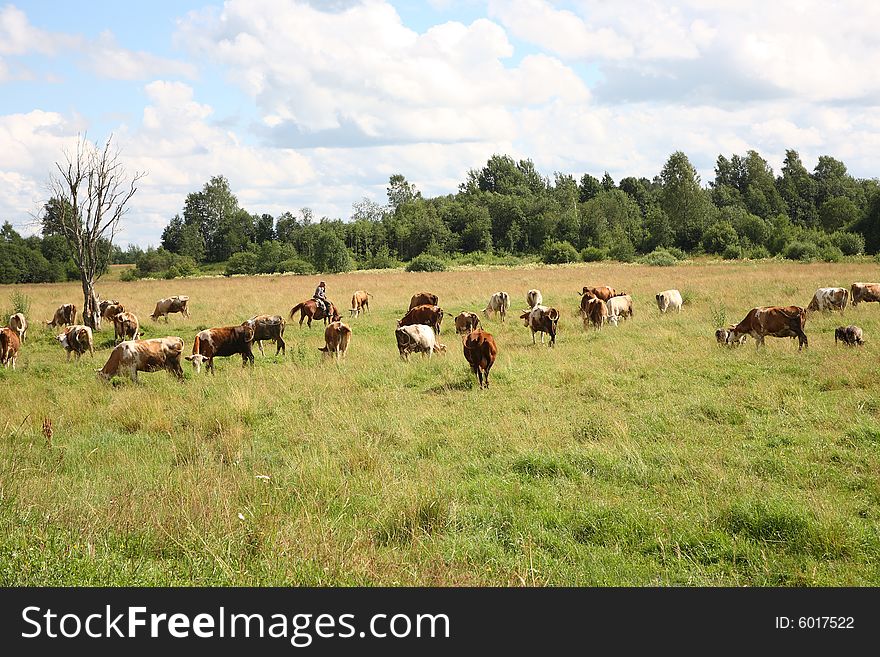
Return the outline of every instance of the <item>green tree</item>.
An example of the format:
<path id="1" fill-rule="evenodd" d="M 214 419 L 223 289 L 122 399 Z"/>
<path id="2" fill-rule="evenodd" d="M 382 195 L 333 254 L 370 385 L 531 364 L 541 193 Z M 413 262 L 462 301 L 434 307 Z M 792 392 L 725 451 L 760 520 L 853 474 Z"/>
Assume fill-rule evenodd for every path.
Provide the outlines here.
<path id="1" fill-rule="evenodd" d="M 403 175 L 399 174 L 395 174 L 390 177 L 387 191 L 388 203 L 391 209 L 395 210 L 402 205 L 421 198 L 421 194 L 416 188 L 414 184 L 409 183 Z"/>
<path id="2" fill-rule="evenodd" d="M 581 178 L 579 184 L 579 202 L 584 203 L 590 200 L 598 194 L 602 190 L 602 186 L 599 180 L 590 174 L 584 174 Z"/>
<path id="3" fill-rule="evenodd" d="M 825 201 L 821 206 L 819 210 L 819 216 L 821 224 L 825 231 L 832 232 L 849 227 L 857 222 L 861 216 L 860 210 L 849 198 L 843 197 L 833 197 Z"/>
<path id="4" fill-rule="evenodd" d="M 711 218 L 709 199 L 700 185 L 699 176 L 684 153 L 678 150 L 669 157 L 660 175 L 662 186 L 660 194 L 660 205 L 668 217 L 677 246 L 686 250 L 692 250 L 698 243 Z"/>
<path id="5" fill-rule="evenodd" d="M 353 260 L 343 241 L 334 232 L 323 230 L 317 240 L 313 262 L 318 272 L 337 273 L 349 271 L 353 268 Z"/>
<path id="6" fill-rule="evenodd" d="M 816 204 L 817 190 L 817 183 L 804 166 L 797 151 L 788 148 L 781 170 L 782 174 L 777 180 L 777 187 L 781 196 L 787 205 L 789 217 L 794 224 L 808 228 L 815 228 L 819 222 Z"/>
<path id="7" fill-rule="evenodd" d="M 254 235 L 256 244 L 262 244 L 275 239 L 274 222 L 274 217 L 270 214 L 265 213 L 259 216 L 254 215 Z"/>

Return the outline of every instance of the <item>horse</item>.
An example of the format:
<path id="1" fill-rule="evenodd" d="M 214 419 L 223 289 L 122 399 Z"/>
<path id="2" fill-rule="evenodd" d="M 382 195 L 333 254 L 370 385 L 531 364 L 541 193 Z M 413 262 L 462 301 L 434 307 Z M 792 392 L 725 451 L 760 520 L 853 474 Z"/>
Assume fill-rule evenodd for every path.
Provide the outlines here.
<path id="1" fill-rule="evenodd" d="M 302 326 L 304 320 L 308 319 L 308 327 L 311 328 L 312 320 L 316 320 L 323 319 L 325 325 L 331 322 L 340 321 L 341 317 L 335 304 L 328 300 L 326 303 L 330 306 L 331 314 L 330 316 L 325 315 L 323 311 L 318 305 L 316 299 L 309 299 L 294 306 L 290 312 L 289 317 L 292 321 L 296 312 L 300 311 L 300 316 L 299 325 Z"/>

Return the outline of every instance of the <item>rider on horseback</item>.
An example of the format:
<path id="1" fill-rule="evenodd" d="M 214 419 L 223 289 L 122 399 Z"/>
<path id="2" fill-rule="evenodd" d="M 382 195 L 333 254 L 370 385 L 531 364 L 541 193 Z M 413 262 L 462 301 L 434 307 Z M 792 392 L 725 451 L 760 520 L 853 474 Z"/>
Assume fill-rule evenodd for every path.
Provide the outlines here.
<path id="1" fill-rule="evenodd" d="M 329 303 L 326 297 L 325 290 L 326 284 L 322 279 L 318 285 L 312 298 L 317 302 L 318 306 L 323 312 L 325 317 L 329 317 L 331 316 Z"/>

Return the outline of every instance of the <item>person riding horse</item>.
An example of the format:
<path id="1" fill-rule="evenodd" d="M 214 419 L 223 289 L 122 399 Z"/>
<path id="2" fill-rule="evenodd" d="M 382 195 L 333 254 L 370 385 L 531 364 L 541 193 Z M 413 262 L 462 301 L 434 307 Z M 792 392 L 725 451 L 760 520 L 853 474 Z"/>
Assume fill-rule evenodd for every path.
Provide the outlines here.
<path id="1" fill-rule="evenodd" d="M 324 281 L 320 281 L 312 298 L 317 302 L 318 307 L 323 311 L 325 317 L 331 317 L 330 307 L 330 303 L 326 296 L 325 289 L 326 285 Z"/>

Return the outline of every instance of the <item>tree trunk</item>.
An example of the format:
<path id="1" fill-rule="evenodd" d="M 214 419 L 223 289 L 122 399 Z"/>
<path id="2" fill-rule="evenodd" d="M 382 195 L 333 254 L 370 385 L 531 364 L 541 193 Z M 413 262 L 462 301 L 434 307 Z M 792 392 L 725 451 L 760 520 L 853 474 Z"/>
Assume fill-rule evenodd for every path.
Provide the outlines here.
<path id="1" fill-rule="evenodd" d="M 83 323 L 96 331 L 100 329 L 100 318 L 99 303 L 94 288 L 94 282 L 84 274 L 82 277 L 82 287 L 84 295 L 84 301 L 82 311 Z"/>

